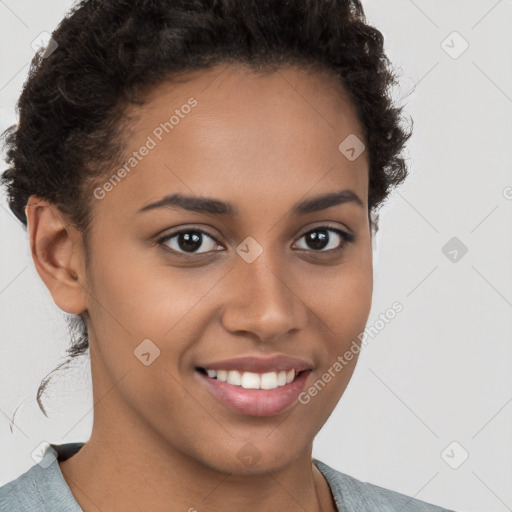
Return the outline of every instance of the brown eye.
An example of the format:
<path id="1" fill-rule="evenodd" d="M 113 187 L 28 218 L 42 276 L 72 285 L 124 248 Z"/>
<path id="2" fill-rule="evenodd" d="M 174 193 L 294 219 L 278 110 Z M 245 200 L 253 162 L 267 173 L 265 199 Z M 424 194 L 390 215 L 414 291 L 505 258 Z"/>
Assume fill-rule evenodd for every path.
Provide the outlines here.
<path id="1" fill-rule="evenodd" d="M 353 242 L 355 236 L 340 229 L 326 226 L 319 226 L 305 233 L 300 239 L 304 238 L 305 242 L 305 246 L 298 248 L 300 249 L 311 250 L 315 252 L 327 252 L 339 250 L 345 247 L 349 243 Z"/>
<path id="2" fill-rule="evenodd" d="M 185 229 L 166 235 L 158 240 L 158 244 L 164 244 L 169 247 L 172 251 L 179 253 L 196 254 L 204 254 L 208 252 L 215 251 L 219 244 L 210 234 L 202 230 L 189 228 L 190 229 Z"/>

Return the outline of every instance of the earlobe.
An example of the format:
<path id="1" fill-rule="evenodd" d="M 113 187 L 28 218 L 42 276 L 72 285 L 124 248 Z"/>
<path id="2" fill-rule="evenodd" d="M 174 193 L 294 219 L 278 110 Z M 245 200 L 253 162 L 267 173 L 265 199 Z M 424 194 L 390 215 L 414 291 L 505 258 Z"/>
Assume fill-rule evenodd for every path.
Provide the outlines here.
<path id="1" fill-rule="evenodd" d="M 85 270 L 83 248 L 81 241 L 80 233 L 66 221 L 64 215 L 51 203 L 36 196 L 30 196 L 25 209 L 27 220 L 27 228 L 31 253 L 36 270 L 48 289 L 56 305 L 65 312 L 72 314 L 81 314 L 87 309 L 85 288 Z"/>

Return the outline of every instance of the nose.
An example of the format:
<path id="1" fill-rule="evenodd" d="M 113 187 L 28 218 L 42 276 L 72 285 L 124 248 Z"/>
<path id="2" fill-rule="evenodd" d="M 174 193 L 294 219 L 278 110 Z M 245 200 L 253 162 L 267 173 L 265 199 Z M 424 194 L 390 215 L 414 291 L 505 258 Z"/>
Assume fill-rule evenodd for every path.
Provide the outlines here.
<path id="1" fill-rule="evenodd" d="M 229 290 L 228 299 L 224 304 L 222 319 L 224 328 L 234 334 L 251 334 L 260 341 L 267 342 L 275 341 L 291 332 L 300 330 L 305 326 L 307 319 L 307 307 L 303 297 L 298 296 L 293 289 L 293 279 L 291 269 L 286 270 L 286 264 L 271 263 L 271 259 L 264 250 L 261 255 L 252 263 L 248 263 L 241 258 L 234 264 L 238 267 L 230 273 L 229 282 L 225 284 Z"/>

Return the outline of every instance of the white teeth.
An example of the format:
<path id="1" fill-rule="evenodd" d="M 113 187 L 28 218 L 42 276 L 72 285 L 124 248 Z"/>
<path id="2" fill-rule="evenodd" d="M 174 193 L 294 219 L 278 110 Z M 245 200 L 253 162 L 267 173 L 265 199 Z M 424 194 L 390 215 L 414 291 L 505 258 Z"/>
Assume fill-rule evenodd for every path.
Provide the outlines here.
<path id="1" fill-rule="evenodd" d="M 214 370 L 206 369 L 208 377 L 233 385 L 242 387 L 246 389 L 258 389 L 269 390 L 284 386 L 290 383 L 295 379 L 296 373 L 294 369 L 288 371 L 270 372 L 260 374 L 252 372 L 242 372 L 235 370 Z"/>
<path id="2" fill-rule="evenodd" d="M 229 371 L 228 374 L 227 379 L 227 383 L 238 386 L 242 385 L 242 378 L 241 373 L 235 370 L 233 371 Z"/>
<path id="3" fill-rule="evenodd" d="M 248 372 L 244 372 L 242 375 L 241 382 L 241 386 L 246 389 L 260 389 L 260 375 L 256 373 Z"/>
<path id="4" fill-rule="evenodd" d="M 272 389 L 277 388 L 278 384 L 278 381 L 276 372 L 268 372 L 270 373 L 265 373 L 261 375 L 261 389 Z"/>

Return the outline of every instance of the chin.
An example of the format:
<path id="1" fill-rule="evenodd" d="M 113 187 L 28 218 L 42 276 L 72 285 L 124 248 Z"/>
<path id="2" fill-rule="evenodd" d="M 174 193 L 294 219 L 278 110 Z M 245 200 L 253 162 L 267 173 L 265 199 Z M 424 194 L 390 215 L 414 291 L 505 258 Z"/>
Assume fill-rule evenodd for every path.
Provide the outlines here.
<path id="1" fill-rule="evenodd" d="M 234 446 L 227 446 L 216 456 L 212 456 L 211 449 L 198 460 L 201 464 L 217 472 L 243 476 L 250 475 L 264 475 L 281 471 L 290 465 L 304 453 L 306 449 L 295 446 L 285 447 L 281 442 L 279 447 L 267 440 L 266 443 L 262 441 L 258 446 L 250 441 L 244 441 L 233 443 Z"/>

